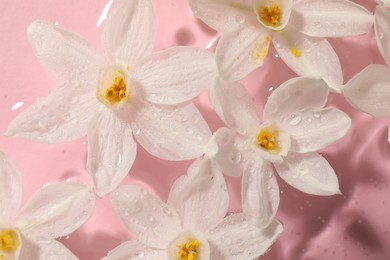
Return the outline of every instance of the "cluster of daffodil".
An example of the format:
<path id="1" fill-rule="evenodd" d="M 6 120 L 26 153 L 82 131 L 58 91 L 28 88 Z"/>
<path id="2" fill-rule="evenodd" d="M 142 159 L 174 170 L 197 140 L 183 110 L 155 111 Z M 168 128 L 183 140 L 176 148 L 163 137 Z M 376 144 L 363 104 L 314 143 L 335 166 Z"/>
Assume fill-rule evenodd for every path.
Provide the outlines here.
<path id="1" fill-rule="evenodd" d="M 370 65 L 344 86 L 339 58 L 325 37 L 342 37 L 363 34 L 370 30 L 374 21 L 378 47 L 390 67 L 390 11 L 385 5 L 390 1 L 382 1 L 373 15 L 357 4 L 344 0 L 188 0 L 194 15 L 214 29 L 223 33 L 218 43 L 215 54 L 194 47 L 176 47 L 152 53 L 156 29 L 151 0 L 116 0 L 103 28 L 102 37 L 103 55 L 77 36 L 45 21 L 35 21 L 28 29 L 28 39 L 38 59 L 60 82 L 46 98 L 40 100 L 22 112 L 9 126 L 7 134 L 47 143 L 64 142 L 88 135 L 88 157 L 86 167 L 93 181 L 93 187 L 67 182 L 45 186 L 33 196 L 18 214 L 21 197 L 21 178 L 12 162 L 0 153 L 0 259 L 78 259 L 55 238 L 71 233 L 87 220 L 93 211 L 95 199 L 94 190 L 99 197 L 109 194 L 113 206 L 124 223 L 137 239 L 123 243 L 108 253 L 106 259 L 231 260 L 256 258 L 265 252 L 284 229 L 275 218 L 279 203 L 279 190 L 276 174 L 295 188 L 313 195 L 331 195 L 340 193 L 337 176 L 327 161 L 316 152 L 343 137 L 350 128 L 351 120 L 345 113 L 335 108 L 325 106 L 330 91 L 342 93 L 355 106 L 376 116 L 390 115 L 390 68 L 380 65 Z M 166 204 L 135 185 L 119 186 L 130 170 L 136 157 L 137 143 L 152 155 L 162 159 L 175 161 L 196 159 L 187 172 L 173 184 Z M 300 76 L 289 80 L 273 91 L 265 105 L 262 120 L 257 113 L 251 97 L 240 83 L 236 82 L 264 63 L 271 42 L 282 60 Z M 226 126 L 212 133 L 192 100 L 209 89 L 212 106 Z M 242 213 L 227 215 L 229 200 L 224 176 L 242 176 Z"/>

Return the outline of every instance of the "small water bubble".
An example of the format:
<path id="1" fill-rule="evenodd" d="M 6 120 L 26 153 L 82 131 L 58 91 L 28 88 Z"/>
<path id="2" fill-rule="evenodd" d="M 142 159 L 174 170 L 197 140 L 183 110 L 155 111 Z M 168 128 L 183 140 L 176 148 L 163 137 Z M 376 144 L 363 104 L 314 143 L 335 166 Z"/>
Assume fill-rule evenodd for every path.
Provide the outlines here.
<path id="1" fill-rule="evenodd" d="M 140 251 L 137 255 L 138 258 L 143 258 L 145 255 L 145 253 L 141 251 L 141 253 Z"/>
<path id="2" fill-rule="evenodd" d="M 322 26 L 323 25 L 319 22 L 315 22 L 314 24 L 316 28 L 321 28 Z"/>
<path id="3" fill-rule="evenodd" d="M 154 222 L 155 220 L 153 216 L 149 216 L 148 219 L 150 222 Z"/>
<path id="4" fill-rule="evenodd" d="M 245 17 L 241 16 L 242 15 L 237 15 L 236 18 L 236 22 L 240 24 L 244 23 L 245 21 Z"/>
<path id="5" fill-rule="evenodd" d="M 236 164 L 240 163 L 242 158 L 242 156 L 240 152 L 238 151 L 233 151 L 229 153 L 229 158 L 231 163 Z"/>
<path id="6" fill-rule="evenodd" d="M 300 116 L 299 115 L 295 115 L 295 114 L 291 116 L 289 123 L 290 125 L 294 126 L 298 125 L 301 121 L 302 120 Z"/>
<path id="7" fill-rule="evenodd" d="M 312 118 L 307 118 L 307 122 L 311 123 L 313 120 Z"/>

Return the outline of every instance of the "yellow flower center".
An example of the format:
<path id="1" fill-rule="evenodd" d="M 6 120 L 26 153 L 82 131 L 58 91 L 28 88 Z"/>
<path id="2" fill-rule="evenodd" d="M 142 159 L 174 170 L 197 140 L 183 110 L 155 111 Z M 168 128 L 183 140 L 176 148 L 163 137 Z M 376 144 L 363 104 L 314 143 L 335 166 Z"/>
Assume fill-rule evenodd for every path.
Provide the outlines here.
<path id="1" fill-rule="evenodd" d="M 268 151 L 277 153 L 278 152 L 280 151 L 281 147 L 279 141 L 277 140 L 278 132 L 279 131 L 275 130 L 272 131 L 267 128 L 262 128 L 258 134 L 257 137 L 256 141 L 258 145 Z"/>
<path id="2" fill-rule="evenodd" d="M 297 57 L 300 57 L 302 52 L 296 48 L 292 48 L 291 51 L 292 54 Z"/>
<path id="3" fill-rule="evenodd" d="M 20 244 L 18 233 L 14 230 L 2 229 L 0 229 L 0 259 L 14 259 L 15 251 L 19 248 Z"/>
<path id="4" fill-rule="evenodd" d="M 278 4 L 274 4 L 271 6 L 261 7 L 259 10 L 259 15 L 261 19 L 265 24 L 276 27 L 280 24 L 281 16 L 280 10 Z"/>
<path id="5" fill-rule="evenodd" d="M 121 69 L 113 67 L 109 67 L 104 69 L 100 72 L 99 85 L 97 96 L 100 101 L 110 108 L 116 107 L 120 104 L 130 100 L 131 97 L 127 90 L 127 74 Z"/>
<path id="6" fill-rule="evenodd" d="M 177 255 L 178 258 L 176 259 L 181 260 L 195 260 L 197 255 L 197 250 L 200 245 L 200 243 L 198 240 L 194 239 L 190 239 L 183 245 L 177 245 L 177 246 L 179 249 L 179 251 Z"/>

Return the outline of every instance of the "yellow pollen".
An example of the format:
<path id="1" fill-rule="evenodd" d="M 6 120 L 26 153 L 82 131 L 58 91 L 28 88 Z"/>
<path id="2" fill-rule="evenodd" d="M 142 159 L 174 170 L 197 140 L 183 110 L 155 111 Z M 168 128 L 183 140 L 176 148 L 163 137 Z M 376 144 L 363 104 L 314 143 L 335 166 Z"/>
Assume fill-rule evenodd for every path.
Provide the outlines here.
<path id="1" fill-rule="evenodd" d="M 177 246 L 180 250 L 177 255 L 178 256 L 178 260 L 195 260 L 197 255 L 197 250 L 200 245 L 200 243 L 198 240 L 194 239 L 190 239 L 183 245 L 179 245 Z"/>
<path id="2" fill-rule="evenodd" d="M 1 252 L 2 253 L 11 253 L 17 250 L 20 244 L 19 238 L 17 232 L 13 230 L 0 230 L 0 256 L 2 256 Z"/>
<path id="3" fill-rule="evenodd" d="M 273 26 L 278 26 L 280 22 L 281 16 L 278 4 L 273 4 L 272 6 L 264 7 L 260 8 L 259 13 L 259 15 L 261 19 L 265 24 Z"/>
<path id="4" fill-rule="evenodd" d="M 295 48 L 292 48 L 291 51 L 292 54 L 297 57 L 300 57 L 302 52 L 299 50 Z"/>
<path id="5" fill-rule="evenodd" d="M 259 146 L 269 151 L 276 152 L 277 152 L 280 150 L 280 146 L 277 140 L 278 131 L 274 130 L 275 131 L 271 131 L 267 128 L 262 128 L 258 134 L 257 136 L 257 140 L 256 141 Z"/>
<path id="6" fill-rule="evenodd" d="M 112 104 L 117 104 L 121 101 L 126 98 L 126 88 L 125 75 L 122 71 L 118 71 L 118 75 L 114 77 L 113 81 L 111 86 L 107 88 L 105 95 L 105 98 Z"/>

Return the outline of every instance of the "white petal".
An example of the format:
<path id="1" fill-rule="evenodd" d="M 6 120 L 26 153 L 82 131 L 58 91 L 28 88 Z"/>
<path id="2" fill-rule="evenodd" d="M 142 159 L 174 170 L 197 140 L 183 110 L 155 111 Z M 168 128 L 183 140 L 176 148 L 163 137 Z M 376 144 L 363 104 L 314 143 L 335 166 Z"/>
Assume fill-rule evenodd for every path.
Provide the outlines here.
<path id="1" fill-rule="evenodd" d="M 174 209 L 164 203 L 159 199 L 153 196 L 137 186 L 133 185 L 127 185 L 119 188 L 110 194 L 112 204 L 119 216 L 130 232 L 134 234 L 140 242 L 148 246 L 156 248 L 165 248 L 172 239 L 180 232 L 181 228 L 180 218 Z"/>
<path id="2" fill-rule="evenodd" d="M 151 58 L 143 65 L 141 70 L 137 72 L 136 77 L 143 87 L 146 93 L 146 97 L 151 103 L 166 104 L 175 104 L 184 102 L 192 99 L 211 87 L 213 78 L 216 73 L 216 67 L 213 55 L 201 49 L 181 46 L 182 47 L 175 47 L 159 52 L 152 54 Z"/>
<path id="3" fill-rule="evenodd" d="M 93 93 L 86 93 L 80 94 L 68 84 L 64 84 L 59 87 L 54 89 L 48 96 L 38 101 L 25 110 L 14 119 L 9 126 L 6 135 L 11 136 L 18 136 L 35 141 L 45 143 L 59 143 L 74 140 L 86 135 L 88 122 L 92 119 L 93 115 L 100 112 L 103 107 L 98 101 Z"/>
<path id="4" fill-rule="evenodd" d="M 285 82 L 272 92 L 268 99 L 264 109 L 264 120 L 267 120 L 279 118 L 284 118 L 302 109 L 309 107 L 314 107 L 321 108 L 326 104 L 329 91 L 327 85 L 323 80 L 314 78 L 304 77 L 297 77 L 289 80 Z"/>
<path id="5" fill-rule="evenodd" d="M 257 68 L 261 66 L 268 53 L 268 50 L 270 42 L 270 33 L 268 30 L 250 25 L 247 25 L 225 33 L 223 34 L 218 43 L 216 50 L 216 61 L 219 71 L 220 76 L 227 81 L 236 81 L 244 77 Z"/>
<path id="6" fill-rule="evenodd" d="M 57 241 L 53 239 L 43 240 L 30 239 L 23 236 L 23 245 L 21 249 L 21 253 L 19 259 L 60 259 L 77 260 L 78 258 L 68 249 L 64 245 Z"/>
<path id="7" fill-rule="evenodd" d="M 257 15 L 257 19 L 262 25 L 271 30 L 281 30 L 286 26 L 289 21 L 293 3 L 293 0 L 254 0 L 253 3 L 253 9 L 254 11 Z M 275 4 L 279 9 L 280 15 L 278 20 L 279 20 L 277 24 L 270 24 L 266 21 L 261 20 L 261 14 L 263 10 L 264 9 L 268 9 L 273 7 Z"/>
<path id="8" fill-rule="evenodd" d="M 290 19 L 291 26 L 303 33 L 310 36 L 319 37 L 344 37 L 358 35 L 366 33 L 370 30 L 373 22 L 373 16 L 363 7 L 350 1 L 342 0 L 300 0 L 294 2 L 293 9 Z"/>
<path id="9" fill-rule="evenodd" d="M 277 238 L 283 230 L 283 226 L 278 221 L 274 220 L 267 228 L 263 229 L 250 225 L 246 219 L 244 214 L 235 214 L 225 218 L 215 229 L 209 231 L 209 240 L 212 241 L 211 255 L 210 259 L 239 260 L 247 260 L 256 258 L 265 253 L 271 245 L 275 242 Z"/>
<path id="10" fill-rule="evenodd" d="M 33 50 L 38 59 L 46 68 L 50 72 L 57 78 L 64 82 L 72 82 L 80 84 L 80 88 L 84 88 L 88 87 L 88 84 L 95 83 L 98 71 L 102 63 L 102 57 L 86 42 L 74 34 L 66 31 L 48 22 L 42 21 L 35 21 L 27 28 L 28 39 Z"/>
<path id="11" fill-rule="evenodd" d="M 173 185 L 170 192 L 168 200 L 168 204 L 177 209 L 182 218 L 183 227 L 192 230 L 204 232 L 213 227 L 223 219 L 227 212 L 229 204 L 229 198 L 225 181 L 222 173 L 215 169 L 210 161 L 206 159 L 201 159 L 196 161 L 189 167 L 188 174 L 179 177 Z"/>
<path id="12" fill-rule="evenodd" d="M 374 26 L 375 30 L 375 36 L 378 47 L 381 54 L 389 67 L 390 65 L 390 11 L 388 8 L 381 6 L 377 6 L 375 10 L 375 22 Z"/>
<path id="13" fill-rule="evenodd" d="M 133 114 L 132 127 L 135 137 L 140 144 L 151 154 L 162 159 L 176 161 L 193 159 L 199 157 L 205 152 L 205 148 L 211 135 L 210 129 L 196 107 L 191 103 L 178 106 L 162 106 L 158 107 L 148 103 L 143 103 L 137 108 Z"/>
<path id="14" fill-rule="evenodd" d="M 21 204 L 22 196 L 22 180 L 21 175 L 11 159 L 2 152 L 0 150 L 0 215 L 0 226 L 4 226 L 9 225 L 12 220 L 16 215 L 18 211 Z"/>
<path id="15" fill-rule="evenodd" d="M 136 156 L 137 147 L 132 135 L 132 131 L 130 125 L 124 122 L 111 110 L 107 109 L 95 117 L 89 126 L 88 133 L 88 153 L 87 168 L 93 179 L 96 191 L 99 196 L 102 196 L 116 188 L 127 175 L 132 166 Z"/>
<path id="16" fill-rule="evenodd" d="M 252 9 L 252 7 L 248 0 L 244 1 L 240 0 L 189 0 L 190 7 L 194 13 L 194 15 L 216 31 L 224 32 L 229 31 L 240 26 L 241 25 L 246 22 L 253 22 L 255 19 Z"/>
<path id="17" fill-rule="evenodd" d="M 301 191 L 309 194 L 325 196 L 331 195 L 340 194 L 339 186 L 337 177 L 333 169 L 324 158 L 316 153 L 310 153 L 300 154 L 291 152 L 285 159 L 283 163 L 274 165 L 280 177 L 293 187 Z"/>
<path id="18" fill-rule="evenodd" d="M 155 20 L 150 0 L 118 0 L 113 7 L 104 25 L 102 35 L 102 41 L 103 47 L 107 54 L 123 65 L 137 66 L 139 61 L 150 54 L 154 45 L 156 33 Z"/>
<path id="19" fill-rule="evenodd" d="M 52 239 L 70 234 L 78 228 L 89 218 L 93 211 L 95 203 L 95 197 L 91 189 L 87 186 L 70 182 L 60 182 L 62 183 L 53 184 L 45 186 L 31 196 L 27 203 L 23 208 L 17 220 L 17 226 L 23 233 L 36 238 Z"/>
<path id="20" fill-rule="evenodd" d="M 287 26 L 286 29 L 279 33 L 275 33 L 273 36 L 273 43 L 280 57 L 294 72 L 301 76 L 316 77 L 323 78 L 331 89 L 337 92 L 340 92 L 340 86 L 343 81 L 343 76 L 339 59 L 333 48 L 326 39 L 316 38 L 312 38 L 302 34 Z"/>
<path id="21" fill-rule="evenodd" d="M 316 151 L 325 147 L 343 137 L 348 131 L 351 125 L 351 119 L 343 112 L 334 108 L 316 109 L 312 108 L 308 108 L 295 113 L 288 117 L 283 122 L 283 129 L 291 136 L 291 151 L 302 153 Z"/>
<path id="22" fill-rule="evenodd" d="M 244 135 L 249 134 L 255 131 L 259 124 L 259 119 L 251 96 L 239 82 L 231 83 L 226 82 L 219 78 L 216 78 L 210 94 L 210 99 L 216 112 L 226 125 Z"/>
<path id="23" fill-rule="evenodd" d="M 386 116 L 390 115 L 390 68 L 386 66 L 377 64 L 369 65 L 347 83 L 343 90 L 345 98 L 356 108 L 377 117 Z"/>
<path id="24" fill-rule="evenodd" d="M 205 158 L 212 160 L 222 173 L 228 176 L 238 177 L 242 174 L 243 166 L 243 157 L 242 150 L 244 145 L 242 138 L 240 138 L 236 132 L 227 128 L 223 127 L 218 129 L 214 134 L 211 139 L 207 147 Z"/>
<path id="25" fill-rule="evenodd" d="M 245 166 L 242 182 L 242 207 L 247 219 L 251 224 L 260 228 L 266 228 L 272 221 L 277 211 L 280 199 L 279 196 L 279 187 L 274 174 L 274 170 L 271 163 L 261 160 L 254 160 L 252 156 L 252 160 Z"/>
<path id="26" fill-rule="evenodd" d="M 162 260 L 166 258 L 166 252 L 162 250 L 155 249 L 148 247 L 137 241 L 126 241 L 115 248 L 109 251 L 107 256 L 102 258 L 102 260 L 125 260 L 123 259 L 132 260 L 136 259 L 151 260 Z"/>

